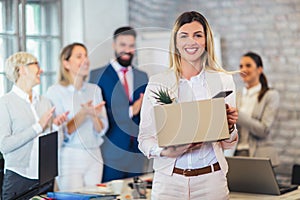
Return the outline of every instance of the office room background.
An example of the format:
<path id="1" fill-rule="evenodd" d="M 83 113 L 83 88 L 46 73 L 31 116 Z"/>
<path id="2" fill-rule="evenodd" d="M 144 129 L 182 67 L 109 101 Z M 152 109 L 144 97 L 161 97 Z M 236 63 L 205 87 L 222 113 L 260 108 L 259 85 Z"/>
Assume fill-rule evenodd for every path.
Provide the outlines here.
<path id="1" fill-rule="evenodd" d="M 169 34 L 174 20 L 181 12 L 191 10 L 199 11 L 204 14 L 210 23 L 216 36 L 220 59 L 224 68 L 228 70 L 238 70 L 241 55 L 249 51 L 254 51 L 260 54 L 264 61 L 264 70 L 271 86 L 277 89 L 280 93 L 281 105 L 272 132 L 272 139 L 280 156 L 281 164 L 276 169 L 283 181 L 290 182 L 289 178 L 293 164 L 300 163 L 300 83 L 299 79 L 300 73 L 300 1 L 296 0 L 221 0 L 172 0 L 55 0 L 0 0 L 0 96 L 10 89 L 11 85 L 5 77 L 4 70 L 5 59 L 14 52 L 22 50 L 32 53 L 41 61 L 41 65 L 44 71 L 41 86 L 37 89 L 40 93 L 44 93 L 48 87 L 56 81 L 56 74 L 58 67 L 58 57 L 61 47 L 72 42 L 82 42 L 88 47 L 90 56 L 92 69 L 106 64 L 113 56 L 111 48 L 112 34 L 117 27 L 128 24 L 138 29 L 139 37 L 137 41 L 138 49 L 135 61 L 140 67 L 151 75 L 167 67 L 167 50 Z M 235 77 L 237 88 L 242 87 L 242 82 L 237 74 Z"/>

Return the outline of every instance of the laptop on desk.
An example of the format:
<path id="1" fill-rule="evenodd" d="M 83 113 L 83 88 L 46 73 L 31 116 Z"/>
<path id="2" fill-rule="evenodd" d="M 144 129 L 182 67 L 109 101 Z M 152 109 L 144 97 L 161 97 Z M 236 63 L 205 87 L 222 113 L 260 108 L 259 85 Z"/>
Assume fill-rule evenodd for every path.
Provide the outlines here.
<path id="1" fill-rule="evenodd" d="M 255 193 L 261 194 L 280 195 L 290 191 L 296 190 L 299 187 L 296 185 L 288 185 L 280 186 L 277 181 L 269 158 L 240 157 L 225 157 L 228 163 L 229 169 L 227 176 L 228 186 L 230 191 L 234 192 L 238 192 Z"/>
<path id="2" fill-rule="evenodd" d="M 39 139 L 39 183 L 40 187 L 41 187 L 50 183 L 51 184 L 54 180 L 54 179 L 58 174 L 58 133 L 59 132 L 55 131 L 54 132 L 40 136 Z"/>
<path id="3" fill-rule="evenodd" d="M 53 189 L 53 185 L 55 177 L 58 175 L 58 133 L 59 132 L 55 131 L 50 133 L 42 135 L 38 138 L 38 142 L 39 148 L 38 147 L 39 159 L 39 179 L 38 183 L 29 187 L 28 190 L 15 197 L 14 199 L 19 200 L 29 199 L 34 196 L 40 194 L 42 194 L 48 191 L 52 191 Z"/>

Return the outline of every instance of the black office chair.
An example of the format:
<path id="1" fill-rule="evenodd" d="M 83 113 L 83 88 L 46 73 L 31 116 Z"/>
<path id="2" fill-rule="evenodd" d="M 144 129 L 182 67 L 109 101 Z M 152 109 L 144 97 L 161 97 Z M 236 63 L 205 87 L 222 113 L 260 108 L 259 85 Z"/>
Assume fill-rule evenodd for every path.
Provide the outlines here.
<path id="1" fill-rule="evenodd" d="M 300 166 L 299 164 L 295 164 L 293 165 L 292 174 L 292 178 L 291 183 L 294 185 L 300 185 Z"/>

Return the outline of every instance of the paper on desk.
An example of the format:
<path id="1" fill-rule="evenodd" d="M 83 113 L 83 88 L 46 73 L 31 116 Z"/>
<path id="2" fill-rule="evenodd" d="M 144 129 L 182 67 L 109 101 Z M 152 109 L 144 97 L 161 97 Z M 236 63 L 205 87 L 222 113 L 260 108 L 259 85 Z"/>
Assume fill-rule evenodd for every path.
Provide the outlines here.
<path id="1" fill-rule="evenodd" d="M 95 194 L 100 195 L 98 194 L 107 195 L 114 195 L 114 194 L 110 188 L 108 187 L 85 187 L 87 188 L 82 188 L 77 191 L 84 194 Z"/>

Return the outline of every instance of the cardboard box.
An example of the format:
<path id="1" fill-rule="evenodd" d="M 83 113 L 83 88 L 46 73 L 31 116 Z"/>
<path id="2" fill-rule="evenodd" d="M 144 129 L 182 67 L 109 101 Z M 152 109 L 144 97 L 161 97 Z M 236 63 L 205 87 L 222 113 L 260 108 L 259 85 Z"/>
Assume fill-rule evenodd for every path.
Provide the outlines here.
<path id="1" fill-rule="evenodd" d="M 156 128 L 158 139 L 158 143 L 160 147 L 201 142 L 211 141 L 215 141 L 230 138 L 227 119 L 225 103 L 224 98 L 214 98 L 212 99 L 190 102 L 168 104 L 155 106 L 154 109 Z"/>

